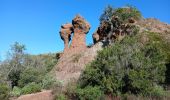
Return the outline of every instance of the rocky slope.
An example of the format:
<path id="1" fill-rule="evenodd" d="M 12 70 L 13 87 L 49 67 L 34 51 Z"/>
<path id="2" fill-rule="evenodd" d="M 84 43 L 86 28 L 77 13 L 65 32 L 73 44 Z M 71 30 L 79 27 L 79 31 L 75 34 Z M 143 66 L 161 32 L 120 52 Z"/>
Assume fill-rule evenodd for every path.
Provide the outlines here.
<path id="1" fill-rule="evenodd" d="M 95 45 L 90 48 L 87 48 L 86 45 L 85 39 L 88 32 L 90 28 L 90 24 L 82 17 L 79 15 L 78 15 L 72 20 L 72 24 L 65 24 L 61 26 L 61 28 L 60 35 L 62 40 L 64 41 L 65 47 L 64 51 L 60 58 L 58 63 L 53 71 L 54 72 L 57 79 L 57 80 L 61 81 L 63 85 L 64 85 L 70 81 L 68 80 L 77 80 L 79 77 L 86 64 L 87 64 L 94 59 L 97 53 L 97 51 L 101 49 L 101 47 L 100 43 L 99 43 Z M 73 36 L 70 46 L 68 45 L 71 39 L 70 38 L 70 34 L 71 34 L 74 33 Z"/>
<path id="2" fill-rule="evenodd" d="M 61 30 L 60 33 L 61 38 L 64 42 L 65 46 L 63 53 L 60 56 L 60 58 L 54 69 L 52 71 L 58 81 L 62 81 L 61 82 L 64 87 L 69 81 L 78 79 L 81 73 L 85 68 L 85 66 L 93 60 L 94 60 L 98 50 L 101 50 L 103 45 L 103 40 L 108 38 L 108 39 L 112 39 L 111 36 L 105 36 L 101 33 L 105 27 L 101 25 L 98 29 L 100 33 L 96 33 L 96 31 L 93 35 L 93 39 L 95 39 L 95 45 L 92 46 L 88 48 L 85 44 L 85 38 L 90 28 L 90 24 L 82 17 L 79 15 L 72 20 L 72 23 L 68 23 L 61 26 Z M 140 28 L 140 32 L 150 31 L 159 33 L 167 42 L 170 42 L 170 25 L 161 22 L 156 19 L 148 18 L 150 19 L 142 19 L 138 21 L 131 23 L 136 25 Z M 42 92 L 34 94 L 30 94 L 19 97 L 17 100 L 52 100 L 52 96 L 51 91 L 45 91 L 47 92 Z M 126 31 L 130 30 L 123 29 L 118 27 L 120 31 L 116 31 L 112 34 L 114 38 L 118 36 L 119 37 L 124 36 L 124 34 L 122 35 L 123 30 L 126 32 L 123 33 L 127 34 Z M 71 34 L 73 34 L 72 43 L 71 41 Z M 71 43 L 69 46 L 70 41 Z M 123 23 L 122 26 L 124 26 Z"/>
<path id="3" fill-rule="evenodd" d="M 135 24 L 139 25 L 141 30 L 146 31 L 156 32 L 160 34 L 162 36 L 163 36 L 166 41 L 170 42 L 170 25 L 166 23 L 164 23 L 154 18 L 149 18 L 147 19 L 142 19 L 140 20 Z"/>
<path id="4" fill-rule="evenodd" d="M 97 51 L 102 49 L 102 47 L 106 41 L 113 42 L 115 41 L 113 40 L 120 40 L 126 35 L 132 31 L 134 25 L 139 27 L 141 33 L 142 32 L 148 31 L 152 32 L 156 32 L 160 34 L 165 40 L 170 41 L 170 25 L 161 22 L 155 19 L 150 18 L 148 19 L 142 19 L 137 21 L 132 19 L 131 18 L 127 24 L 121 23 L 123 22 L 117 23 L 115 22 L 119 22 L 117 17 L 113 17 L 113 25 L 118 24 L 118 26 L 115 30 L 111 31 L 111 34 L 106 35 L 103 33 L 107 32 L 108 28 L 106 28 L 107 24 L 108 23 L 101 23 L 97 30 L 93 35 L 93 39 L 95 44 L 92 47 L 88 48 L 85 45 L 85 34 L 87 34 L 90 28 L 89 24 L 85 19 L 78 15 L 73 19 L 72 24 L 66 24 L 61 26 L 61 30 L 60 34 L 62 39 L 63 39 L 65 44 L 65 48 L 63 53 L 60 58 L 58 63 L 53 71 L 55 74 L 56 78 L 60 81 L 65 85 L 71 80 L 77 80 L 87 64 L 93 60 L 97 54 Z M 69 47 L 67 42 L 71 40 L 70 38 L 70 34 L 71 34 L 74 33 L 72 42 Z M 63 32 L 63 28 L 68 28 L 68 30 Z M 67 33 L 67 36 L 62 35 Z"/>

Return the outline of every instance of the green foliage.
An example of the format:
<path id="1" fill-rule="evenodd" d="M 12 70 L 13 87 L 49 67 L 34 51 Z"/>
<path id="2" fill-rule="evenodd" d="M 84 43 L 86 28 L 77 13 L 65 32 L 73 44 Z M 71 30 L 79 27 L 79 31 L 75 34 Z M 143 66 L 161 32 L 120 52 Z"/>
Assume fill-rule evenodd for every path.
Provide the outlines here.
<path id="1" fill-rule="evenodd" d="M 143 34 L 147 34 L 148 38 L 149 36 L 150 41 L 148 42 L 154 42 L 157 46 L 157 48 L 161 49 L 162 53 L 165 55 L 166 61 L 166 80 L 165 78 L 166 84 L 170 84 L 170 43 L 161 36 L 161 33 L 150 32 L 146 31 L 148 32 L 144 32 Z"/>
<path id="2" fill-rule="evenodd" d="M 103 21 L 107 21 L 111 20 L 111 16 L 112 17 L 114 12 L 114 8 L 110 5 L 108 5 L 105 9 L 103 13 L 100 17 L 100 21 L 102 22 Z"/>
<path id="3" fill-rule="evenodd" d="M 9 56 L 8 61 L 9 59 L 7 67 L 8 65 L 9 67 L 9 72 L 7 72 L 8 80 L 12 82 L 12 87 L 15 86 L 19 85 L 18 84 L 18 82 L 20 75 L 21 71 L 22 73 L 23 68 L 22 64 L 23 62 L 24 50 L 26 49 L 24 45 L 20 44 L 17 42 L 16 42 L 11 46 L 11 50 L 8 55 Z"/>
<path id="4" fill-rule="evenodd" d="M 139 10 L 136 8 L 132 6 L 128 6 L 121 8 L 113 8 L 113 7 L 109 5 L 109 6 L 106 7 L 103 13 L 100 18 L 100 22 L 105 21 L 111 21 L 112 16 L 115 15 L 113 16 L 118 16 L 121 20 L 127 22 L 128 20 L 128 19 L 132 18 L 138 20 L 142 17 L 142 16 Z"/>
<path id="5" fill-rule="evenodd" d="M 80 88 L 85 88 L 89 86 L 95 86 L 100 87 L 101 91 L 104 91 L 104 93 L 109 94 L 117 95 L 126 93 L 139 94 L 146 95 L 150 95 L 151 93 L 154 89 L 155 85 L 157 85 L 160 83 L 164 82 L 165 76 L 165 69 L 166 71 L 165 65 L 164 56 L 162 52 L 157 46 L 154 42 L 149 42 L 147 43 L 143 46 L 138 40 L 139 37 L 135 36 L 131 36 L 133 37 L 125 37 L 125 39 L 120 42 L 115 42 L 111 47 L 107 47 L 103 49 L 103 50 L 99 52 L 97 57 L 92 63 L 87 66 L 81 77 L 79 81 Z"/>
<path id="6" fill-rule="evenodd" d="M 157 44 L 157 47 L 161 49 L 165 55 L 166 57 L 166 62 L 169 63 L 170 61 L 170 43 L 169 43 L 165 40 L 164 39 L 160 34 L 161 33 L 149 32 L 144 33 L 147 34 L 150 39 L 150 42 L 153 42 Z"/>
<path id="7" fill-rule="evenodd" d="M 35 55 L 30 55 L 28 54 L 24 56 L 24 60 L 25 58 L 24 62 L 24 66 L 30 67 L 34 67 L 38 69 L 39 69 L 39 71 L 46 73 L 50 71 L 51 71 L 51 70 L 57 62 L 59 58 L 56 58 L 56 54 L 50 53 L 49 54 L 45 54 Z"/>
<path id="8" fill-rule="evenodd" d="M 151 92 L 150 96 L 151 95 L 157 97 L 162 97 L 166 95 L 165 90 L 164 91 L 163 87 L 155 85 L 155 86 Z"/>
<path id="9" fill-rule="evenodd" d="M 43 78 L 42 83 L 42 88 L 45 89 L 49 89 L 55 86 L 57 83 L 56 79 L 52 76 L 48 74 Z"/>
<path id="10" fill-rule="evenodd" d="M 122 21 L 126 21 L 131 18 L 133 18 L 137 20 L 139 20 L 141 18 L 141 14 L 139 10 L 137 8 L 130 6 L 126 6 L 128 7 L 121 8 L 117 8 L 113 14 L 120 17 Z"/>
<path id="11" fill-rule="evenodd" d="M 66 96 L 64 94 L 60 94 L 56 96 L 56 100 L 67 100 Z"/>
<path id="12" fill-rule="evenodd" d="M 8 77 L 8 81 L 9 79 L 12 83 L 11 82 L 12 86 L 13 87 L 18 85 L 18 80 L 19 82 L 21 70 L 19 69 L 14 70 L 16 69 L 12 70 L 14 69 L 12 69 L 9 74 Z"/>
<path id="13" fill-rule="evenodd" d="M 22 90 L 22 94 L 28 94 L 38 92 L 42 91 L 41 90 L 41 85 L 40 84 L 36 84 L 35 82 L 31 83 L 30 83 L 23 87 Z"/>
<path id="14" fill-rule="evenodd" d="M 11 92 L 11 95 L 15 97 L 17 97 L 21 95 L 21 88 L 14 86 Z"/>
<path id="15" fill-rule="evenodd" d="M 101 88 L 97 87 L 88 86 L 82 89 L 80 88 L 79 87 L 76 91 L 77 97 L 81 100 L 101 100 L 104 94 L 103 93 L 100 89 Z"/>
<path id="16" fill-rule="evenodd" d="M 8 58 L 5 61 L 1 62 L 0 67 L 0 75 L 1 79 L 0 81 L 5 81 L 7 80 L 11 82 L 12 88 L 15 86 L 23 87 L 29 83 L 33 82 L 37 83 L 37 84 L 42 82 L 43 77 L 54 67 L 57 62 L 59 58 L 55 57 L 60 54 L 57 54 L 57 55 L 53 53 L 43 54 L 37 55 L 33 55 L 27 54 L 23 51 L 27 48 L 24 47 L 26 46 L 21 44 L 17 42 L 12 45 L 10 50 L 8 54 L 7 55 Z"/>
<path id="17" fill-rule="evenodd" d="M 43 74 L 41 73 L 42 72 L 37 69 L 32 67 L 31 67 L 26 69 L 20 74 L 20 78 L 18 86 L 21 87 L 23 87 L 29 83 L 35 82 L 36 83 L 40 83 L 43 77 L 42 78 Z"/>
<path id="18" fill-rule="evenodd" d="M 1 83 L 0 84 L 0 100 L 7 100 L 9 96 L 9 92 L 10 90 L 7 84 Z"/>

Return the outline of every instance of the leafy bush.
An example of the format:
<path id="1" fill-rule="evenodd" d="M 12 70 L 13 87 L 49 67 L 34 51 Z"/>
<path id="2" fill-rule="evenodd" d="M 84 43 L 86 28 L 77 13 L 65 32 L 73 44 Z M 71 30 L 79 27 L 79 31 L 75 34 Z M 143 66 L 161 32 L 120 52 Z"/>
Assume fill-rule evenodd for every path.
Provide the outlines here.
<path id="1" fill-rule="evenodd" d="M 41 90 L 41 85 L 40 84 L 36 84 L 35 82 L 31 83 L 30 83 L 23 87 L 22 90 L 22 94 L 28 94 L 38 92 L 42 91 Z"/>
<path id="2" fill-rule="evenodd" d="M 65 95 L 64 94 L 60 94 L 56 96 L 56 100 L 67 100 Z"/>
<path id="3" fill-rule="evenodd" d="M 53 87 L 54 86 L 56 85 L 54 84 L 58 84 L 57 83 L 56 79 L 52 76 L 48 74 L 43 78 L 42 83 L 42 88 L 45 89 L 49 89 Z"/>
<path id="4" fill-rule="evenodd" d="M 76 91 L 77 97 L 81 100 L 98 100 L 102 99 L 103 95 L 104 95 L 102 91 L 101 91 L 99 87 L 96 87 L 88 86 L 82 89 L 80 88 L 79 87 Z"/>
<path id="5" fill-rule="evenodd" d="M 144 32 L 143 34 L 147 34 L 150 39 L 149 43 L 150 42 L 152 42 L 156 43 L 158 48 L 162 50 L 164 55 L 165 55 L 166 61 L 166 79 L 165 80 L 166 84 L 170 84 L 170 43 L 165 40 L 160 34 L 160 33 L 151 32 L 147 31 L 148 32 Z"/>
<path id="6" fill-rule="evenodd" d="M 149 95 L 153 92 L 155 85 L 160 85 L 158 84 L 164 82 L 165 76 L 165 69 L 166 71 L 165 65 L 164 56 L 162 52 L 158 47 L 157 49 L 157 44 L 153 42 L 149 42 L 144 45 L 139 42 L 138 39 L 140 37 L 134 36 L 130 37 L 126 36 L 125 39 L 120 42 L 115 42 L 111 47 L 107 47 L 103 49 L 103 50 L 99 52 L 97 57 L 92 63 L 88 65 L 80 78 L 79 83 L 81 89 L 85 88 L 89 86 L 95 87 L 94 86 L 100 87 L 101 91 L 104 91 L 104 93 L 109 94 L 117 95 L 127 93 Z"/>
<path id="7" fill-rule="evenodd" d="M 164 89 L 163 88 L 163 87 L 155 85 L 155 88 L 154 86 L 153 90 L 150 95 L 153 96 L 158 97 L 162 97 L 166 95 L 164 94 L 166 94 Z"/>
<path id="8" fill-rule="evenodd" d="M 116 15 L 120 17 L 122 21 L 126 21 L 131 18 L 138 20 L 141 18 L 141 14 L 139 10 L 137 8 L 130 6 L 126 6 L 128 7 L 120 8 L 115 9 L 115 13 L 114 11 L 113 15 Z"/>
<path id="9" fill-rule="evenodd" d="M 45 60 L 45 64 L 47 72 L 51 71 L 52 69 L 56 64 L 59 58 L 60 57 L 56 57 L 60 54 L 55 54 L 57 55 L 49 53 L 48 55 L 44 56 Z"/>
<path id="10" fill-rule="evenodd" d="M 8 68 L 7 72 L 5 73 L 9 73 L 7 75 L 8 80 L 12 82 L 11 83 L 12 87 L 19 85 L 18 84 L 19 79 L 21 71 L 22 72 L 24 68 L 23 64 L 22 66 L 23 60 L 23 56 L 25 55 L 25 51 L 23 50 L 26 50 L 25 45 L 23 45 L 17 42 L 16 42 L 12 45 L 11 46 L 11 50 L 9 51 L 7 61 L 6 68 Z"/>
<path id="11" fill-rule="evenodd" d="M 9 92 L 10 90 L 7 84 L 1 83 L 0 84 L 0 100 L 7 100 L 9 96 Z"/>
<path id="12" fill-rule="evenodd" d="M 142 16 L 139 10 L 136 8 L 132 6 L 128 6 L 120 8 L 113 8 L 113 7 L 109 5 L 109 6 L 106 7 L 103 13 L 100 18 L 100 22 L 105 21 L 111 21 L 112 16 L 115 15 L 113 16 L 118 16 L 121 20 L 127 22 L 128 20 L 128 19 L 132 18 L 136 20 L 142 19 L 141 18 Z"/>
<path id="13" fill-rule="evenodd" d="M 37 69 L 32 67 L 26 69 L 21 73 L 19 83 L 20 88 L 21 87 L 23 87 L 29 83 L 33 82 L 37 83 L 40 83 L 42 79 L 42 75 L 43 76 L 41 72 Z"/>
<path id="14" fill-rule="evenodd" d="M 12 91 L 11 94 L 11 95 L 16 97 L 21 95 L 21 88 L 14 86 Z"/>

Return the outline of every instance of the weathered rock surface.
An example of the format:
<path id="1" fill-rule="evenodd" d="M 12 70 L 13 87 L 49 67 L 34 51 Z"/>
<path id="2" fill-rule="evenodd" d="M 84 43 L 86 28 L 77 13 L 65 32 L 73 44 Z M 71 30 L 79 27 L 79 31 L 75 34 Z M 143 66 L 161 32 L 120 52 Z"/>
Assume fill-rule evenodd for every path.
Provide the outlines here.
<path id="1" fill-rule="evenodd" d="M 68 24 L 63 25 L 61 28 L 62 28 L 60 32 L 61 37 L 65 42 L 65 46 L 67 46 L 64 51 L 58 62 L 58 63 L 55 68 L 55 70 L 53 70 L 57 79 L 63 83 L 63 85 L 66 85 L 69 81 L 73 79 L 76 80 L 78 79 L 81 73 L 84 69 L 85 65 L 92 61 L 95 57 L 97 54 L 97 52 L 99 49 L 100 51 L 102 46 L 101 43 L 95 44 L 97 45 L 90 47 L 92 48 L 87 48 L 85 38 L 86 38 L 86 34 L 88 33 L 90 28 L 90 24 L 82 17 L 79 15 L 77 15 L 72 21 L 72 25 Z M 71 43 L 69 47 L 68 48 L 68 44 L 67 44 L 69 40 L 70 33 L 74 34 L 73 35 Z M 67 30 L 62 30 L 64 29 L 69 29 Z"/>
<path id="2" fill-rule="evenodd" d="M 67 51 L 69 47 L 69 43 L 71 39 L 71 33 L 73 32 L 73 28 L 72 24 L 68 23 L 69 24 L 65 24 L 61 26 L 60 35 L 61 38 L 64 42 L 64 48 L 65 46 L 64 51 Z"/>
<path id="3" fill-rule="evenodd" d="M 76 50 L 81 49 L 85 49 L 86 47 L 86 43 L 85 38 L 86 40 L 86 35 L 89 31 L 90 27 L 90 25 L 84 18 L 79 15 L 77 15 L 72 21 L 74 33 L 72 41 L 70 48 L 73 49 L 78 49 Z"/>
<path id="4" fill-rule="evenodd" d="M 55 74 L 57 80 L 58 80 L 59 82 L 60 80 L 64 87 L 69 81 L 74 80 L 76 81 L 79 77 L 82 72 L 85 68 L 85 66 L 93 60 L 94 60 L 97 54 L 97 50 L 98 51 L 102 49 L 102 45 L 104 45 L 100 42 L 98 42 L 98 43 L 90 48 L 88 48 L 82 51 L 76 52 L 71 52 L 68 54 L 62 55 L 62 56 L 59 60 L 54 70 L 53 70 Z"/>
<path id="5" fill-rule="evenodd" d="M 102 21 L 100 24 L 100 25 L 97 30 L 93 35 L 93 39 L 94 43 L 96 43 L 100 41 L 106 42 L 104 43 L 107 44 L 112 43 L 116 40 L 122 40 L 125 35 L 128 35 L 133 31 L 132 28 L 134 26 L 135 20 L 131 18 L 131 19 L 128 20 L 128 24 L 127 22 L 126 24 L 122 22 L 119 18 L 120 17 L 114 16 L 113 16 L 111 20 L 112 21 Z"/>
<path id="6" fill-rule="evenodd" d="M 72 24 L 70 23 L 65 24 L 61 26 L 60 34 L 61 38 L 64 42 L 64 46 L 65 46 L 64 50 L 64 54 L 63 55 L 67 53 L 68 54 L 70 52 L 78 52 L 83 50 L 86 49 L 86 35 L 89 31 L 90 27 L 90 25 L 84 18 L 79 15 L 78 15 L 72 20 Z M 71 41 L 71 37 L 72 33 L 73 35 L 72 41 Z M 69 47 L 69 42 L 71 42 L 71 43 Z"/>

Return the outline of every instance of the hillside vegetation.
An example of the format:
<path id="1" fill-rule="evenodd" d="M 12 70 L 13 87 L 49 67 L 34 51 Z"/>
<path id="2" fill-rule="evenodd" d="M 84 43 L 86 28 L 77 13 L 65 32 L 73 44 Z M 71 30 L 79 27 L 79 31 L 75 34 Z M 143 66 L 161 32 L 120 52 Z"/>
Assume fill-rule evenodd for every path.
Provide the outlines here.
<path id="1" fill-rule="evenodd" d="M 113 8 L 108 6 L 103 13 L 100 18 L 103 35 L 104 36 L 109 36 L 110 32 L 114 32 L 118 29 L 122 29 L 120 25 L 124 24 L 132 26 L 125 30 L 131 30 L 126 33 L 122 40 L 117 39 L 113 42 L 108 44 L 104 44 L 103 50 L 99 51 L 96 57 L 92 62 L 88 64 L 77 82 L 70 82 L 67 87 L 67 90 L 57 94 L 57 98 L 63 100 L 72 99 L 81 100 L 85 100 L 122 99 L 130 99 L 130 97 L 138 99 L 144 99 L 148 98 L 159 99 L 169 99 L 166 89 L 167 85 L 169 84 L 167 80 L 169 80 L 169 74 L 168 70 L 170 66 L 168 65 L 170 62 L 169 58 L 170 48 L 170 44 L 165 37 L 164 30 L 163 33 L 157 32 L 151 30 L 147 30 L 142 24 L 137 24 L 144 20 L 141 15 L 140 11 L 138 11 L 135 7 Z M 136 21 L 133 25 L 128 22 L 132 20 Z M 115 15 L 117 20 L 114 22 L 112 22 Z M 102 42 L 107 41 L 103 39 Z"/>
<path id="2" fill-rule="evenodd" d="M 48 89 L 53 91 L 52 94 L 48 92 L 50 96 L 52 96 L 57 100 L 122 100 L 134 100 L 153 99 L 155 100 L 170 99 L 169 84 L 170 86 L 170 25 L 166 24 L 154 19 L 144 19 L 140 11 L 136 8 L 132 6 L 128 6 L 120 8 L 115 8 L 108 6 L 101 15 L 99 19 L 100 20 L 100 24 L 93 36 L 94 44 L 87 47 L 81 47 L 78 53 L 73 46 L 70 50 L 68 46 L 64 51 L 63 55 L 59 53 L 52 53 L 36 55 L 32 55 L 25 52 L 26 48 L 25 46 L 17 42 L 12 45 L 10 50 L 7 55 L 7 59 L 1 62 L 0 63 L 0 100 L 7 100 L 11 97 L 17 97 L 21 95 L 29 94 L 39 92 L 44 89 Z M 78 23 L 67 24 L 61 27 L 60 35 L 66 44 L 71 36 L 70 33 L 75 29 L 77 33 L 80 31 L 84 32 L 82 27 Z M 90 28 L 90 25 L 86 23 L 84 27 L 86 31 L 83 37 L 87 34 Z M 77 21 L 81 18 L 83 22 L 86 22 L 84 18 L 78 16 L 75 21 Z M 79 34 L 74 41 L 77 47 L 77 38 L 81 36 Z M 37 94 L 39 97 L 46 92 Z M 66 29 L 70 34 L 65 34 Z M 24 99 L 24 97 L 20 96 Z"/>
<path id="3" fill-rule="evenodd" d="M 8 55 L 8 57 L 5 61 L 1 62 L 0 67 L 0 100 L 2 100 L 6 99 L 10 96 L 19 96 L 23 94 L 27 94 L 36 92 L 40 92 L 43 89 L 49 89 L 56 81 L 49 73 L 57 62 L 57 61 L 59 54 L 52 54 L 54 53 L 36 55 L 32 55 L 25 53 L 25 49 L 26 49 L 25 45 L 20 44 L 20 43 L 17 42 L 12 45 L 10 50 L 7 55 Z"/>

